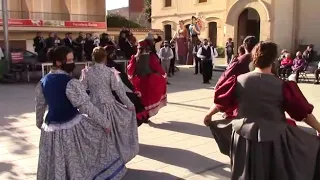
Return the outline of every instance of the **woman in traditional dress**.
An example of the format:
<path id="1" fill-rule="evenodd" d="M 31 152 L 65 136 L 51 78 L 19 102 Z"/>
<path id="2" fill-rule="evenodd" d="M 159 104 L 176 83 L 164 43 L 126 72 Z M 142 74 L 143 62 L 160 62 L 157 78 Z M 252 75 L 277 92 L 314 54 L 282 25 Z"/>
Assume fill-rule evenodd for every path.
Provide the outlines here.
<path id="1" fill-rule="evenodd" d="M 61 46 L 52 49 L 48 54 L 49 59 L 53 62 L 54 70 L 41 79 L 36 88 L 36 125 L 41 131 L 39 150 L 39 159 L 37 175 L 37 180 L 58 180 L 75 179 L 79 180 L 98 179 L 106 179 L 119 180 L 125 175 L 126 169 L 112 138 L 109 134 L 112 122 L 91 103 L 90 99 L 82 85 L 77 79 L 73 79 L 69 74 L 75 68 L 73 52 L 67 47 Z M 43 118 L 48 105 L 48 112 L 44 120 Z M 82 115 L 86 113 L 89 117 Z"/>
<path id="2" fill-rule="evenodd" d="M 182 20 L 178 22 L 180 27 L 176 33 L 171 41 L 172 42 L 174 42 L 176 39 L 177 44 L 178 54 L 179 64 L 186 64 L 186 60 L 188 52 L 188 41 L 189 37 L 188 35 L 188 31 L 184 25 L 184 23 Z"/>
<path id="3" fill-rule="evenodd" d="M 320 131 L 320 125 L 312 113 L 313 107 L 306 99 L 295 82 L 287 82 L 283 81 L 273 74 L 271 70 L 277 55 L 277 45 L 270 42 L 261 42 L 253 49 L 253 61 L 256 68 L 254 71 L 236 77 L 232 76 L 215 90 L 214 102 L 217 106 L 219 110 L 223 112 L 236 106 L 238 111 L 237 118 L 231 122 L 229 126 L 221 126 L 218 122 L 216 130 L 222 128 L 219 133 L 227 133 L 231 139 L 222 142 L 217 139 L 219 146 L 230 142 L 230 153 L 232 173 L 231 180 L 313 180 L 320 179 L 319 153 L 320 141 L 318 137 L 289 124 L 286 120 L 285 111 L 293 118 L 298 121 L 303 121 L 309 125 L 315 130 Z M 211 111 L 205 118 L 205 123 L 208 124 L 211 119 Z"/>
<path id="4" fill-rule="evenodd" d="M 159 63 L 159 59 L 157 57 L 154 53 L 150 52 L 150 45 L 147 40 L 143 40 L 138 43 L 138 51 L 136 55 L 132 57 L 128 65 L 127 70 L 128 76 L 135 88 L 141 95 L 141 99 L 142 103 L 145 107 L 145 110 L 149 117 L 151 117 L 157 114 L 159 110 L 167 104 L 166 85 L 166 74 Z"/>
<path id="5" fill-rule="evenodd" d="M 113 137 L 119 152 L 122 159 L 125 163 L 131 160 L 138 152 L 138 148 L 139 146 L 138 141 L 137 124 L 134 104 L 129 99 L 126 94 L 125 87 L 122 82 L 117 71 L 113 68 L 106 67 L 106 62 L 107 58 L 105 49 L 102 47 L 96 47 L 93 51 L 92 55 L 94 60 L 95 64 L 82 72 L 81 80 L 80 80 L 84 87 L 90 91 L 90 98 L 93 104 L 97 106 L 101 112 L 107 115 L 107 117 L 111 122 L 112 127 L 111 132 L 112 137 Z M 113 95 L 112 91 L 114 91 L 123 104 L 118 102 Z"/>
<path id="6" fill-rule="evenodd" d="M 119 73 L 120 77 L 122 81 L 125 86 L 126 94 L 133 104 L 134 104 L 136 112 L 137 122 L 138 126 L 142 125 L 144 123 L 148 123 L 148 118 L 149 118 L 148 114 L 145 110 L 140 98 L 141 96 L 139 92 L 137 91 L 136 90 L 128 78 L 127 74 L 126 74 L 125 70 L 121 64 L 115 62 L 113 58 L 109 54 L 109 53 L 113 53 L 109 51 L 108 48 L 105 48 L 107 53 L 107 66 L 111 68 L 115 68 Z M 122 103 L 122 102 L 117 94 L 114 91 L 112 92 L 118 102 Z"/>

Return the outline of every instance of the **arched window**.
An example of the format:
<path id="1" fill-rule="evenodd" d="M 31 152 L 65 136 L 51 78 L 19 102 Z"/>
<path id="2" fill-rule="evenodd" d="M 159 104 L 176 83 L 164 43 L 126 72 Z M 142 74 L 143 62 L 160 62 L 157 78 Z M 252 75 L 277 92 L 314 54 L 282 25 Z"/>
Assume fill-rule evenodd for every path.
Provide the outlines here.
<path id="1" fill-rule="evenodd" d="M 172 5 L 172 0 L 164 0 L 165 2 L 164 3 L 164 7 L 171 7 Z"/>
<path id="2" fill-rule="evenodd" d="M 207 2 L 207 0 L 199 0 L 199 3 L 203 3 Z"/>

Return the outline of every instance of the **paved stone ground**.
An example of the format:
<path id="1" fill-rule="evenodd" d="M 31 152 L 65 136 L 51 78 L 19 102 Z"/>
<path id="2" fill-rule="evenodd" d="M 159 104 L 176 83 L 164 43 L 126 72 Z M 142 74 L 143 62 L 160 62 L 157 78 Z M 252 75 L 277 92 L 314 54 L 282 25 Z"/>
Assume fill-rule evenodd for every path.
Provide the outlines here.
<path id="1" fill-rule="evenodd" d="M 139 128 L 140 148 L 140 153 L 136 158 L 129 162 L 127 166 L 129 170 L 125 180 L 135 180 L 139 179 L 144 180 L 167 180 L 182 179 L 193 180 L 218 179 L 222 180 L 230 178 L 229 160 L 227 157 L 219 153 L 217 146 L 212 137 L 208 128 L 204 127 L 202 123 L 202 118 L 212 102 L 213 91 L 213 87 L 217 79 L 220 75 L 220 72 L 214 72 L 214 77 L 211 85 L 202 85 L 201 75 L 193 75 L 193 69 L 188 67 L 180 67 L 180 72 L 170 79 L 171 84 L 168 89 L 168 106 L 162 109 L 160 113 L 152 119 L 153 124 L 143 126 Z M 35 84 L 27 84 L 23 85 L 0 85 L 0 180 L 30 180 L 36 178 L 36 174 L 38 155 L 39 130 L 35 127 L 34 98 L 34 92 Z M 320 86 L 316 86 L 312 84 L 301 84 L 300 87 L 307 97 L 315 106 L 315 115 L 320 118 Z M 221 119 L 221 113 L 213 118 L 217 119 Z"/>

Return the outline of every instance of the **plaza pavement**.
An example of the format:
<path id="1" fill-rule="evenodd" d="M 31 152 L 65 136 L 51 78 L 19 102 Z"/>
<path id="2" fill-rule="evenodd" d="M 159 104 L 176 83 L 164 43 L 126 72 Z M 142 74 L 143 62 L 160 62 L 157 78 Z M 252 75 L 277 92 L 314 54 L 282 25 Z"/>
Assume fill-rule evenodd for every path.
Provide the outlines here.
<path id="1" fill-rule="evenodd" d="M 193 68 L 184 66 L 180 68 L 180 72 L 170 79 L 171 84 L 168 88 L 168 106 L 162 109 L 158 115 L 151 119 L 153 123 L 149 125 L 142 125 L 139 129 L 140 150 L 139 155 L 126 165 L 129 169 L 125 180 L 173 180 L 177 179 L 196 180 L 220 180 L 229 179 L 230 175 L 230 170 L 228 165 L 229 159 L 220 153 L 214 141 L 208 128 L 203 125 L 202 120 L 205 114 L 212 102 L 213 90 L 214 85 L 221 72 L 215 72 L 211 85 L 204 85 L 200 75 L 193 75 Z M 38 158 L 38 145 L 40 132 L 35 125 L 34 100 L 34 92 L 35 84 L 28 84 L 20 85 L 17 84 L 13 85 L 0 85 L 0 180 L 31 180 L 36 179 L 36 173 Z M 315 115 L 320 118 L 320 86 L 316 86 L 312 84 L 301 84 L 300 87 L 307 97 L 315 106 Z M 221 114 L 214 117 L 216 119 L 221 119 Z"/>

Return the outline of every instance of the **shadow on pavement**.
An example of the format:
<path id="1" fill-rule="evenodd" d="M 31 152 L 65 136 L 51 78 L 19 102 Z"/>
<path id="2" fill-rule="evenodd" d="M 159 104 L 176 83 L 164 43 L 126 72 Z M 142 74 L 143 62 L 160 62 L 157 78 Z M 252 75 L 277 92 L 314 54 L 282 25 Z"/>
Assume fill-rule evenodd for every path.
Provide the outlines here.
<path id="1" fill-rule="evenodd" d="M 26 140 L 27 132 L 23 129 L 28 127 L 35 126 L 34 111 L 34 107 L 35 103 L 34 98 L 34 85 L 16 84 L 11 84 L 9 85 L 1 85 L 0 90 L 0 142 L 1 146 L 0 152 L 2 157 L 11 157 L 11 155 L 15 156 L 16 155 L 22 158 L 27 157 L 33 152 L 36 147 L 31 143 Z M 19 179 L 21 174 L 21 173 L 14 169 L 21 168 L 12 159 L 5 158 L 0 164 L 0 174 L 8 174 L 6 178 L 15 179 Z"/>
<path id="2" fill-rule="evenodd" d="M 139 155 L 155 160 L 171 165 L 180 167 L 188 170 L 195 174 L 199 173 L 205 169 L 208 169 L 221 165 L 225 164 L 206 157 L 190 151 L 181 149 L 167 147 L 155 146 L 148 145 L 144 144 L 140 144 L 140 150 Z"/>
<path id="3" fill-rule="evenodd" d="M 191 123 L 183 122 L 171 121 L 167 121 L 169 122 L 166 122 L 159 124 L 150 123 L 149 125 L 152 127 L 160 129 L 166 130 L 183 133 L 192 135 L 205 137 L 209 138 L 213 138 L 212 134 L 210 133 L 210 129 L 207 127 L 203 125 L 203 126 Z"/>
<path id="4" fill-rule="evenodd" d="M 175 180 L 179 178 L 175 176 L 167 173 L 164 173 L 152 171 L 139 170 L 133 169 L 128 169 L 126 176 L 121 180 Z"/>
<path id="5" fill-rule="evenodd" d="M 202 74 L 194 75 L 194 70 L 195 69 L 182 66 L 181 68 L 180 66 L 180 71 L 178 72 L 173 76 L 168 79 L 171 84 L 169 85 L 168 86 L 168 93 L 174 93 L 179 92 L 196 90 L 201 89 L 211 89 L 216 83 L 221 74 L 221 72 L 213 72 L 213 77 L 211 81 L 210 80 L 211 84 L 203 84 L 202 81 Z"/>
<path id="6" fill-rule="evenodd" d="M 193 105 L 180 103 L 168 102 L 169 105 L 183 106 L 186 107 L 196 108 L 205 110 L 209 110 L 209 108 L 204 106 Z"/>

